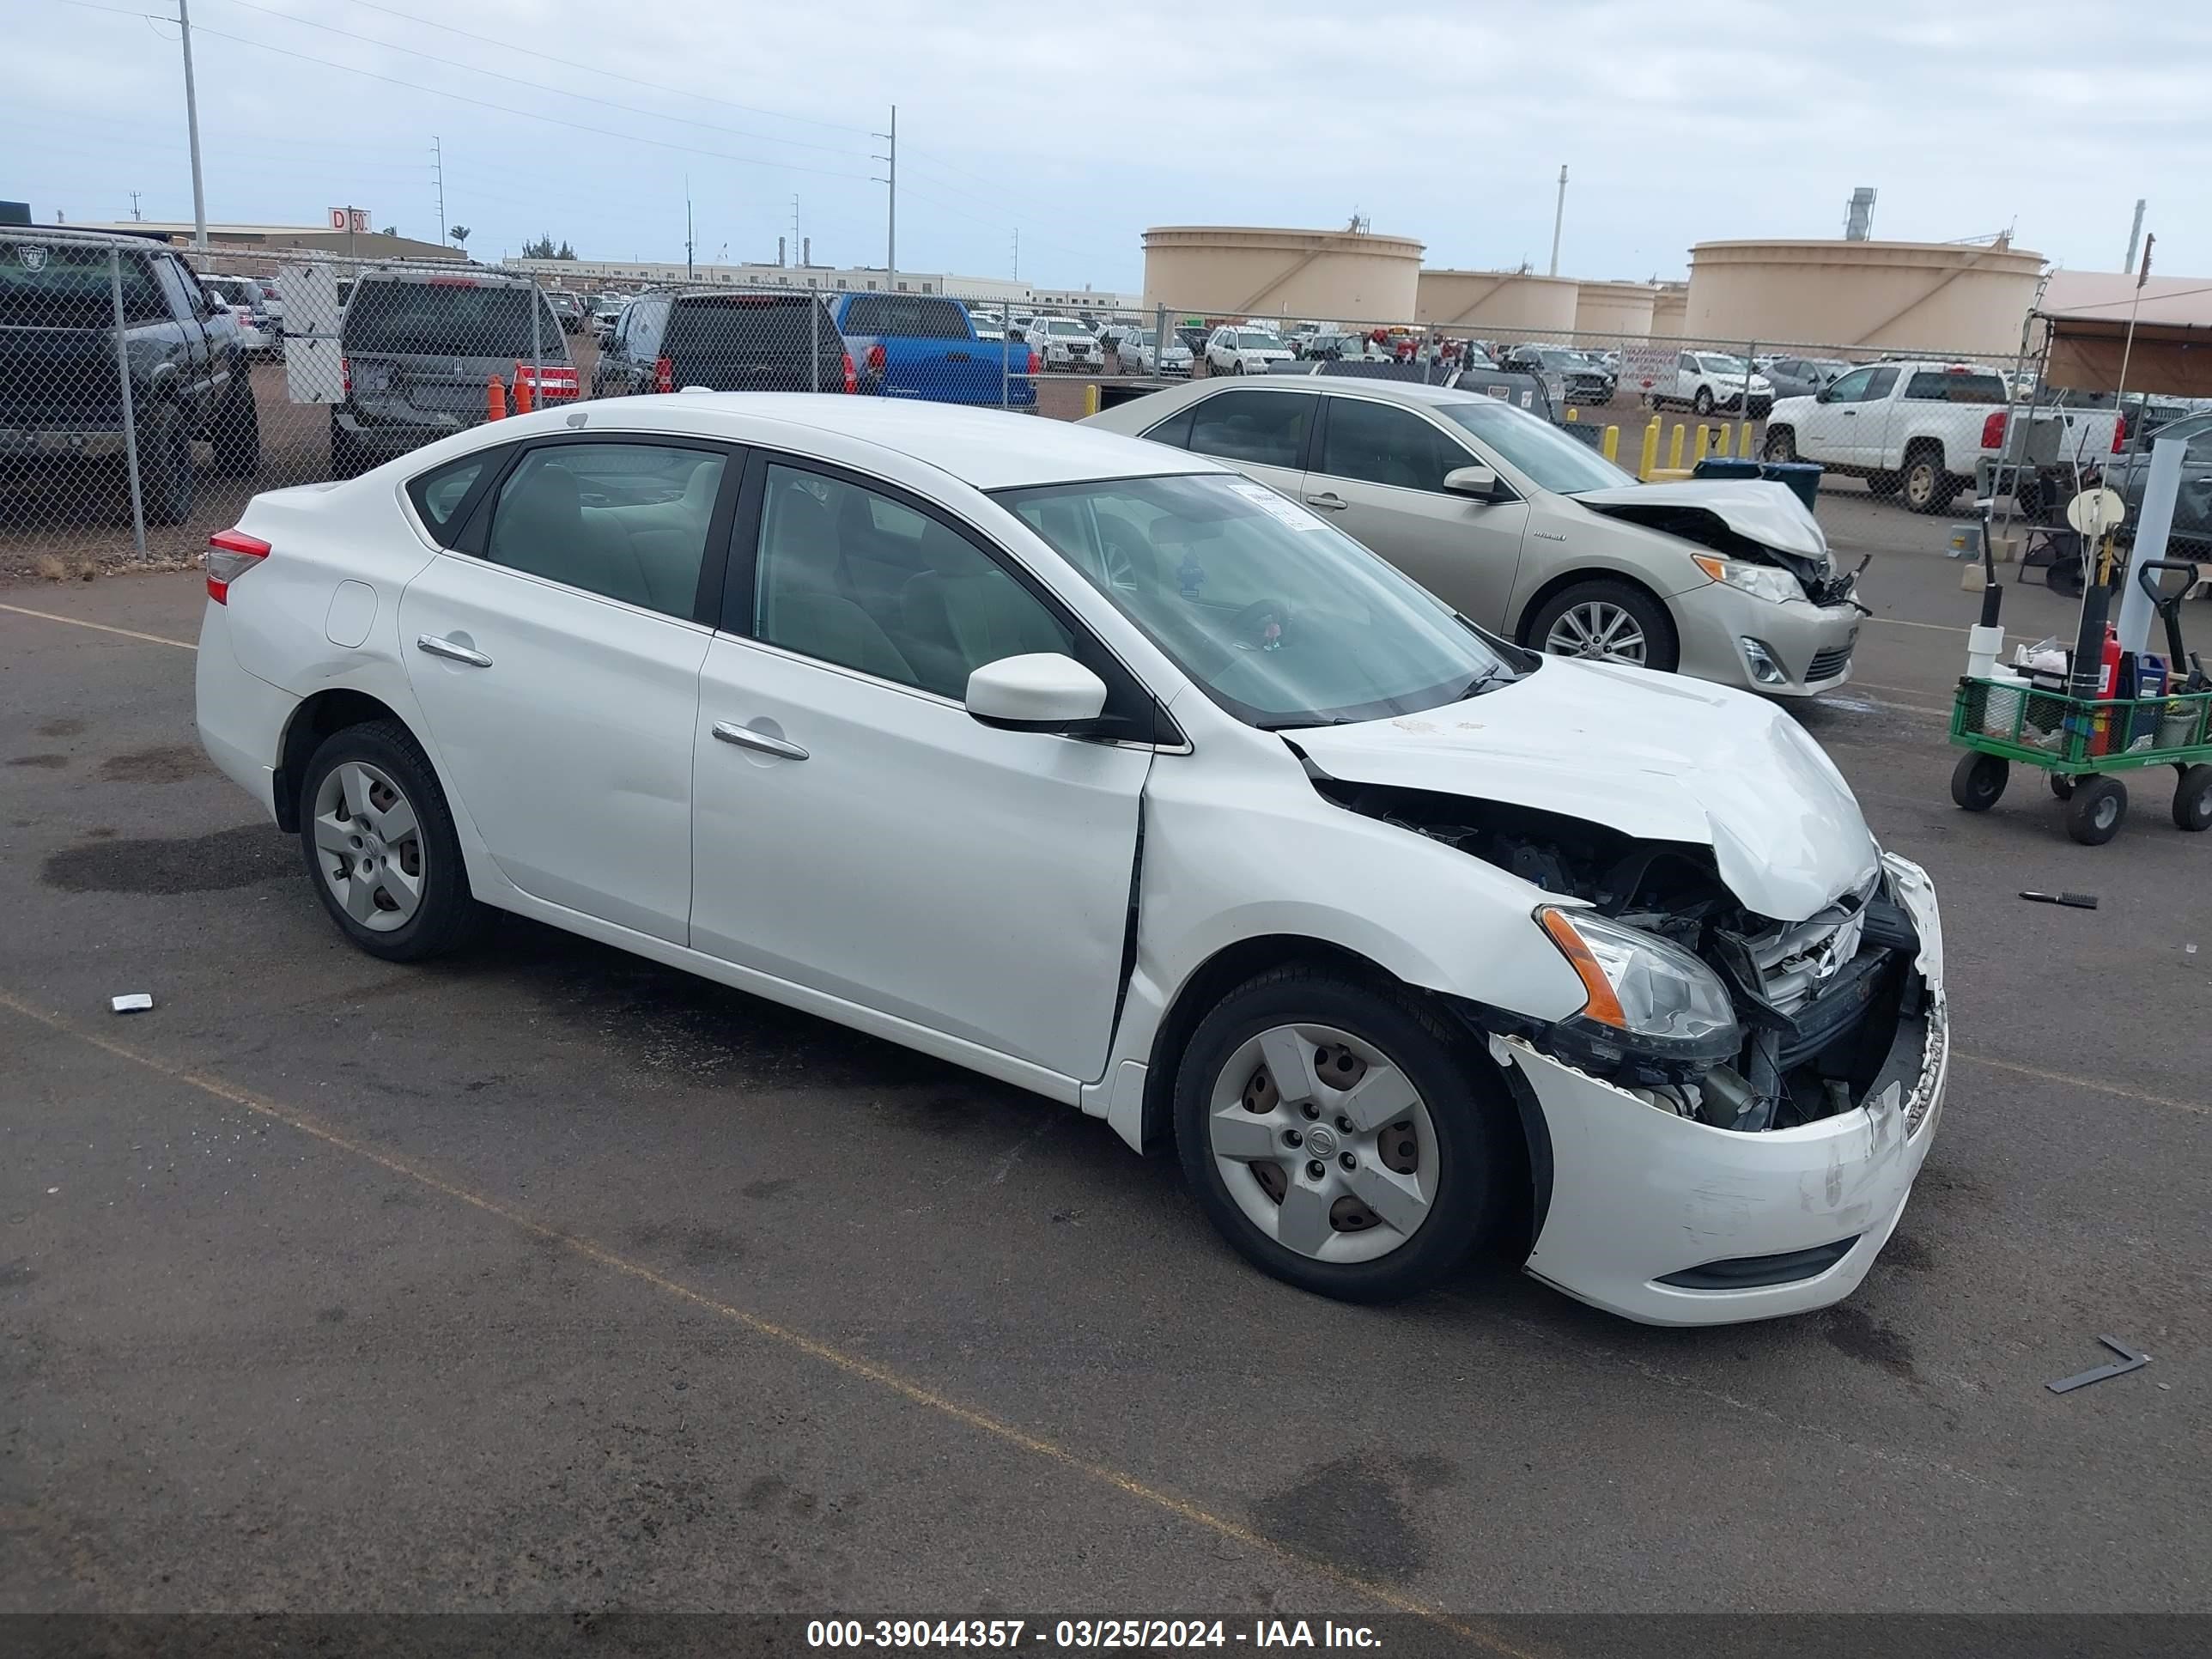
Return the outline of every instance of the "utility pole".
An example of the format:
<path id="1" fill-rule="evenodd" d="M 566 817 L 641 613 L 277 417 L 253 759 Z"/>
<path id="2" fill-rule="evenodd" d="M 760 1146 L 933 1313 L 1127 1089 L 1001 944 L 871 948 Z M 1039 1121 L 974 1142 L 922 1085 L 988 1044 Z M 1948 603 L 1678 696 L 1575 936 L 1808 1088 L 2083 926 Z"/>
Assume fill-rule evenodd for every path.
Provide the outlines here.
<path id="1" fill-rule="evenodd" d="M 140 191 L 133 190 L 128 192 L 131 197 L 132 204 L 131 212 L 134 222 L 143 221 L 143 214 L 139 209 Z"/>
<path id="2" fill-rule="evenodd" d="M 694 254 L 695 246 L 692 203 L 687 173 L 685 177 L 686 192 L 686 256 L 687 283 L 695 281 Z"/>
<path id="3" fill-rule="evenodd" d="M 795 191 L 792 198 L 793 224 L 791 246 L 793 253 L 799 254 L 803 262 L 805 256 L 802 250 L 800 234 L 801 224 L 799 197 Z"/>
<path id="4" fill-rule="evenodd" d="M 2123 269 L 2132 271 L 2135 268 L 2148 198 L 2138 198 L 2135 205 L 2133 219 L 2128 243 L 2127 252 Z"/>
<path id="5" fill-rule="evenodd" d="M 874 179 L 888 185 L 887 235 L 887 276 L 895 276 L 896 267 L 896 108 L 895 104 L 890 106 L 890 131 L 886 133 L 872 133 L 870 137 L 888 142 L 888 155 L 872 155 L 871 160 L 887 161 L 889 171 L 888 178 Z"/>
<path id="6" fill-rule="evenodd" d="M 1012 276 L 1014 280 L 1018 280 L 1019 236 L 1018 227 L 1012 233 Z"/>
<path id="7" fill-rule="evenodd" d="M 195 224 L 193 247 L 204 251 L 208 245 L 199 132 L 188 0 L 178 0 L 182 50 Z"/>
<path id="8" fill-rule="evenodd" d="M 1568 179 L 1568 167 L 1563 163 L 1559 174 L 1554 225 L 1548 274 L 1555 277 L 1559 272 L 1559 254 L 1564 214 L 1564 204 Z"/>
<path id="9" fill-rule="evenodd" d="M 443 185 L 441 139 L 434 134 L 434 164 L 438 205 L 438 222 L 441 230 L 441 245 L 450 245 L 449 225 L 447 216 Z"/>

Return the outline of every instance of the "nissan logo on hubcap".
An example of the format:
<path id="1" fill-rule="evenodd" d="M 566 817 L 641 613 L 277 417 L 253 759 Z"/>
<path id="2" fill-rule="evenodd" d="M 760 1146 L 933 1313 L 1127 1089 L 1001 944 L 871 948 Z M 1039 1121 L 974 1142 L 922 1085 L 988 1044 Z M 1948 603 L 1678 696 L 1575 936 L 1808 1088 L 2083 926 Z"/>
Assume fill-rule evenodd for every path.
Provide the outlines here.
<path id="1" fill-rule="evenodd" d="M 1337 1140 L 1334 1133 L 1327 1127 L 1314 1125 L 1305 1132 L 1305 1146 L 1312 1157 L 1325 1160 L 1334 1156 L 1337 1150 Z"/>

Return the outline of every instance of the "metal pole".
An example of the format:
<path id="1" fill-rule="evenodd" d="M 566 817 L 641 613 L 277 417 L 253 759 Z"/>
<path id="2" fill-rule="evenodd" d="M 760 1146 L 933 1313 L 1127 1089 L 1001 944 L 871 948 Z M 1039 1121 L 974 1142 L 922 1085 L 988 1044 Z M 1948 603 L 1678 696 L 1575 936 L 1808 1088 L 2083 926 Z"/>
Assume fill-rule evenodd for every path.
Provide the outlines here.
<path id="1" fill-rule="evenodd" d="M 1553 240 L 1548 274 L 1556 277 L 1559 269 L 1559 255 L 1564 213 L 1564 204 L 1568 179 L 1568 167 L 1564 163 L 1560 170 L 1555 213 L 1554 233 Z"/>
<path id="2" fill-rule="evenodd" d="M 116 359 L 120 392 L 125 453 L 129 487 L 135 556 L 141 563 L 146 559 L 145 535 L 135 420 L 135 408 L 126 339 L 127 326 L 122 296 L 119 251 L 110 248 L 111 298 Z"/>
<path id="3" fill-rule="evenodd" d="M 810 295 L 809 313 L 810 321 L 810 353 L 811 389 L 817 394 L 821 390 L 820 370 L 820 325 L 821 303 Z"/>
<path id="4" fill-rule="evenodd" d="M 887 275 L 895 276 L 896 267 L 896 108 L 894 103 L 890 107 L 888 163 L 889 167 L 887 242 Z"/>
<path id="5" fill-rule="evenodd" d="M 2136 253 L 2147 204 L 2147 198 L 2138 198 L 2136 202 L 2125 259 L 2122 270 L 2131 272 L 2135 268 Z"/>
<path id="6" fill-rule="evenodd" d="M 208 247 L 207 229 L 189 11 L 187 0 L 178 0 L 182 50 L 195 226 L 193 247 L 204 251 Z"/>
<path id="7" fill-rule="evenodd" d="M 530 276 L 529 294 L 532 323 L 532 395 L 533 409 L 544 406 L 544 384 L 542 370 L 541 315 L 544 307 L 538 276 L 533 272 Z"/>
<path id="8" fill-rule="evenodd" d="M 434 161 L 438 202 L 438 216 L 441 245 L 450 245 L 443 185 L 441 141 L 438 136 L 434 135 Z"/>

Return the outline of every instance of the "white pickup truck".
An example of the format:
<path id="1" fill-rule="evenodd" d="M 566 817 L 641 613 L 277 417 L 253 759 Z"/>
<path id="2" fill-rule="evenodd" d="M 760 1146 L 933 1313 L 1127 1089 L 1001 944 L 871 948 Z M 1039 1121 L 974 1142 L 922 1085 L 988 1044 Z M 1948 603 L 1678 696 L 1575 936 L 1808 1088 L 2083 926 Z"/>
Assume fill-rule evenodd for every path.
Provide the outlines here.
<path id="1" fill-rule="evenodd" d="M 1866 477 L 1876 494 L 1899 494 L 1910 511 L 1939 514 L 1975 481 L 1977 463 L 2005 457 L 2008 427 L 2020 421 L 2012 459 L 2048 450 L 2040 466 L 2062 474 L 2094 468 L 2120 448 L 2119 417 L 2112 410 L 2038 409 L 2033 418 L 2051 442 L 2027 445 L 2028 409 L 2008 400 L 2003 378 L 1989 368 L 1936 361 L 1899 361 L 1865 365 L 1840 377 L 1814 396 L 1784 398 L 1774 404 L 1765 431 L 1764 453 L 1768 460 L 1814 460 L 1832 472 Z M 2054 477 L 2044 486 L 2046 495 L 2061 483 Z"/>

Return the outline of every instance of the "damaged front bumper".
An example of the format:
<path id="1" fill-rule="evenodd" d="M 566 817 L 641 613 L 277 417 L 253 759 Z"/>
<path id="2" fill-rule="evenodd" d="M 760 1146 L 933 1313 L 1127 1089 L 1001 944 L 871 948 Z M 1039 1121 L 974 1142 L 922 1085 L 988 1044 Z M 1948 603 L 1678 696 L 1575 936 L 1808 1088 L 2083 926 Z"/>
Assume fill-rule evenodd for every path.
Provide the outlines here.
<path id="1" fill-rule="evenodd" d="M 1802 1126 L 1753 1133 L 1719 1128 L 1673 1113 L 1541 1052 L 1520 1036 L 1491 1036 L 1491 1054 L 1526 1085 L 1549 1140 L 1549 1188 L 1526 1271 L 1587 1303 L 1643 1322 L 1668 1325 L 1723 1324 L 1802 1312 L 1837 1302 L 1856 1288 L 1899 1221 L 1940 1118 L 1949 1051 L 1940 920 L 1926 872 L 1904 859 L 1884 856 L 1894 890 L 1920 933 L 1917 965 L 1929 993 L 1918 1013 L 1900 1018 L 1883 1068 L 1856 1108 Z"/>

